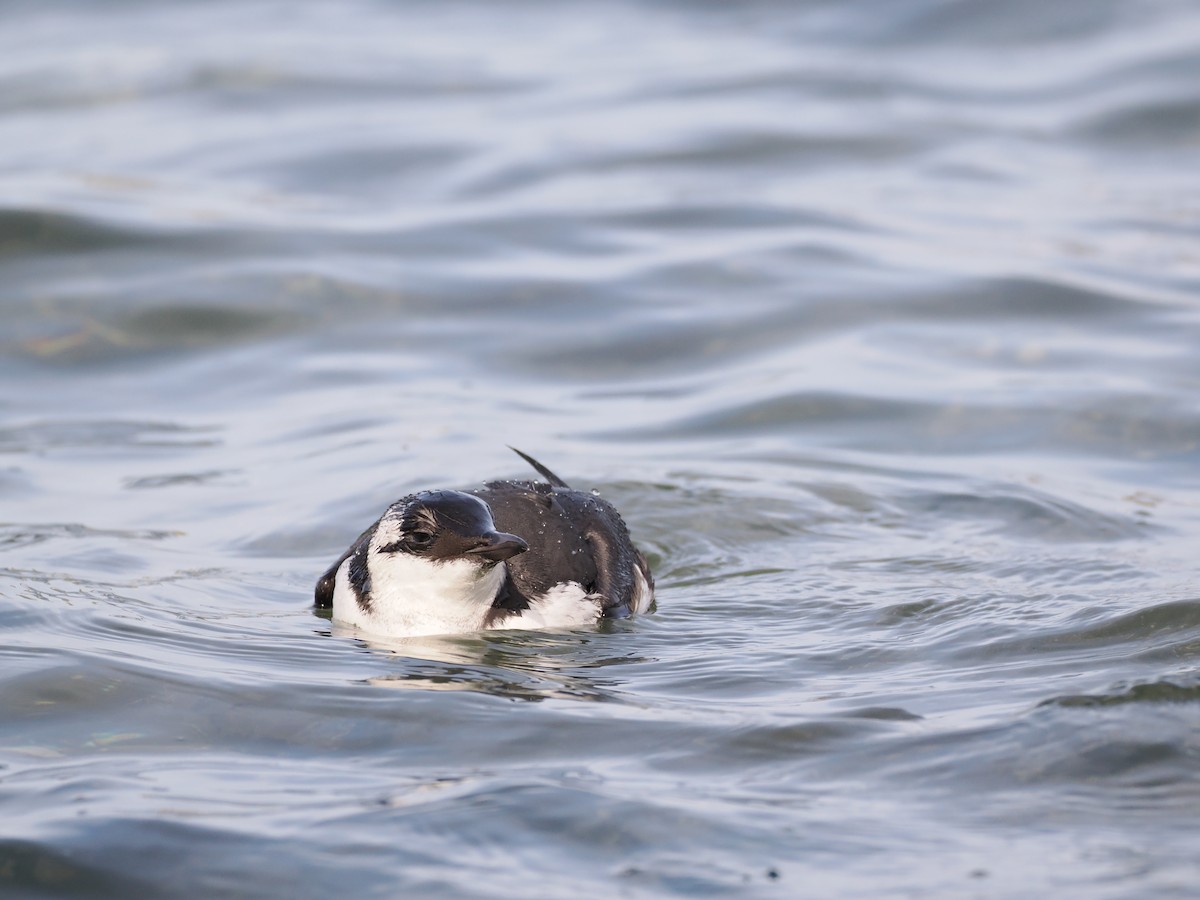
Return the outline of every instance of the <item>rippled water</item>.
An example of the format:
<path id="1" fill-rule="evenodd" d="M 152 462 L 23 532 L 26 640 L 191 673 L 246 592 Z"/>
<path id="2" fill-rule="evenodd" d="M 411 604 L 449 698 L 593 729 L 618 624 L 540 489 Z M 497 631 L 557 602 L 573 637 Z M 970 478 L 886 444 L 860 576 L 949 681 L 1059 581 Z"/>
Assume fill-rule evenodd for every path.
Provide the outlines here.
<path id="1" fill-rule="evenodd" d="M 0 894 L 22 896 L 1196 896 L 1200 764 L 1200 9 L 1185 0 L 903 0 L 783 4 L 5 3 L 0 54 Z M 387 502 L 410 490 L 528 474 L 509 443 L 620 506 L 660 583 L 658 614 L 582 633 L 497 633 L 376 646 L 341 632 L 310 609 L 312 582 Z"/>

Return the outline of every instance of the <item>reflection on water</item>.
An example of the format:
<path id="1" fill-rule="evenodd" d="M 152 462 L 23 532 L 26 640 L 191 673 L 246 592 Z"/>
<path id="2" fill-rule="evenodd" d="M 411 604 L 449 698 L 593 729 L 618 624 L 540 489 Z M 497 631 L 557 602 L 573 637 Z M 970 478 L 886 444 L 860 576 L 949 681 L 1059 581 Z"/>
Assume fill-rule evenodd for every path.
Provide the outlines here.
<path id="1" fill-rule="evenodd" d="M 1200 277 L 1195 168 L 1200 11 L 1182 0 L 749 4 L 347 3 L 147 3 L 8 5 L 0 37 L 0 753 L 0 895 L 33 896 L 313 896 L 636 896 L 814 892 L 824 896 L 1183 896 L 1196 881 L 1198 591 Z M 517 632 L 386 642 L 342 630 L 311 611 L 312 582 L 361 527 L 404 492 L 527 475 L 505 445 L 519 445 L 620 507 L 658 576 L 658 613 L 573 633 Z"/>
<path id="2" fill-rule="evenodd" d="M 584 634 L 520 632 L 504 637 L 495 634 L 392 638 L 363 634 L 354 628 L 332 622 L 332 635 L 355 639 L 359 646 L 387 657 L 387 671 L 367 679 L 370 684 L 387 688 L 446 691 L 474 691 L 514 700 L 536 700 L 547 699 L 601 701 L 615 699 L 620 693 L 619 669 L 610 668 L 647 662 L 630 654 L 616 659 L 596 655 L 595 640 Z M 622 625 L 613 623 L 608 630 L 619 630 Z"/>

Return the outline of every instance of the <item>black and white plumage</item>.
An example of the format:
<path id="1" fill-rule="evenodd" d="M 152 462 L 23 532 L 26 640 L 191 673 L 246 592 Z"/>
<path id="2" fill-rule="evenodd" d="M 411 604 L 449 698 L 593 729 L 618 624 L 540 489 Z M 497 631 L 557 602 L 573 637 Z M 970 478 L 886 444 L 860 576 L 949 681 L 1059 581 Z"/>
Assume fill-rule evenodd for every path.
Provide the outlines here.
<path id="1" fill-rule="evenodd" d="M 471 491 L 423 491 L 395 501 L 318 580 L 315 593 L 317 607 L 332 609 L 333 619 L 375 634 L 398 637 L 473 632 L 493 629 L 574 628 L 649 610 L 653 603 L 653 578 L 643 555 L 633 544 L 623 520 L 612 505 L 593 494 L 572 489 L 543 465 L 517 450 L 547 481 L 495 481 Z"/>

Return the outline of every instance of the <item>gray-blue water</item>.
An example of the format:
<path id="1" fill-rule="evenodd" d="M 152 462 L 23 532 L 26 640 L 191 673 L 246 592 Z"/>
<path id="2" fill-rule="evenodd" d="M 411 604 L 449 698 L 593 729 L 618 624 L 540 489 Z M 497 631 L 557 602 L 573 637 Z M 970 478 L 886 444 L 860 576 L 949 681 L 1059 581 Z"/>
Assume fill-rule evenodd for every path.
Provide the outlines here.
<path id="1" fill-rule="evenodd" d="M 1200 895 L 1200 10 L 1191 0 L 918 0 L 782 3 L 75 2 L 0 5 L 0 895 L 6 897 L 1180 897 Z M 510 443 L 620 507 L 658 574 L 659 612 L 592 631 L 495 633 L 373 647 L 310 610 L 313 580 L 390 501 L 410 490 L 529 475 Z"/>

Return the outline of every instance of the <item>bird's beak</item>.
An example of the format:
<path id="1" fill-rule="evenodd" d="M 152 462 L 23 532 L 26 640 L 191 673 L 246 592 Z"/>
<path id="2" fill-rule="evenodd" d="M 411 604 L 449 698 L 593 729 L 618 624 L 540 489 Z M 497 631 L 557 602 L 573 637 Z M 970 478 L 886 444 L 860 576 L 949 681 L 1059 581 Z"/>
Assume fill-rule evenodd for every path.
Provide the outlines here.
<path id="1" fill-rule="evenodd" d="M 513 534 L 498 532 L 491 532 L 482 536 L 482 544 L 466 552 L 494 562 L 501 562 L 528 550 L 528 544 L 521 538 Z"/>

